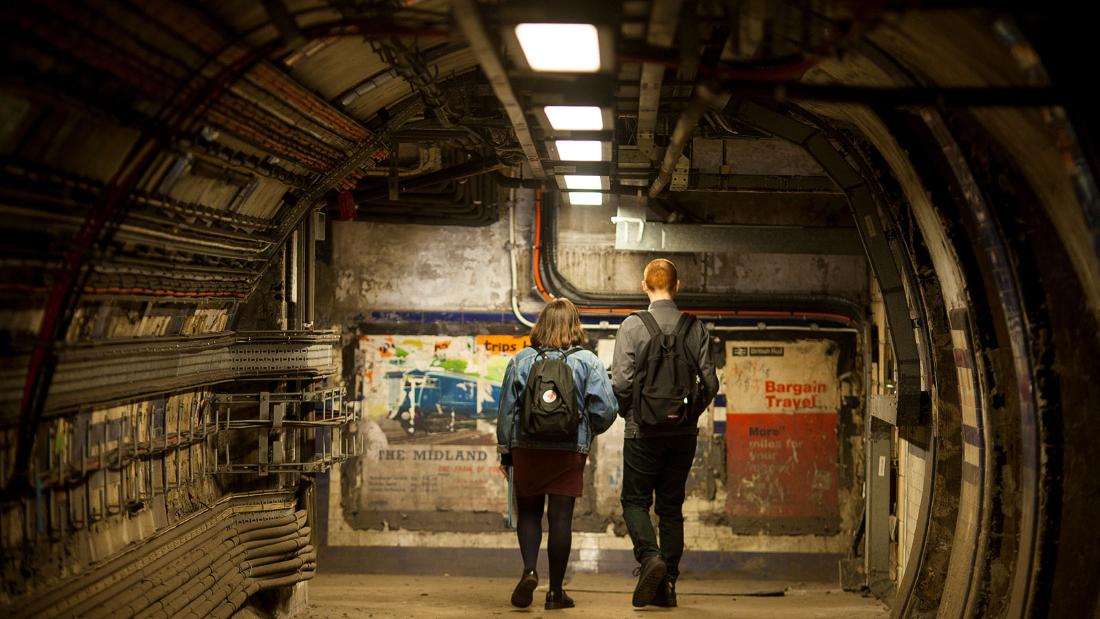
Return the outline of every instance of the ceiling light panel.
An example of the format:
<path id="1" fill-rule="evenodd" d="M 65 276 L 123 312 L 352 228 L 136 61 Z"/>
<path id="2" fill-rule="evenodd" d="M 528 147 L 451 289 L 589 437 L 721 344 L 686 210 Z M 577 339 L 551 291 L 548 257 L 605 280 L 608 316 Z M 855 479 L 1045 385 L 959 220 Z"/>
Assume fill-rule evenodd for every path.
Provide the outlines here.
<path id="1" fill-rule="evenodd" d="M 545 106 L 544 111 L 553 129 L 558 130 L 575 130 L 579 131 L 592 130 L 603 130 L 604 126 L 602 110 L 595 106 Z"/>
<path id="2" fill-rule="evenodd" d="M 528 64 L 533 71 L 593 73 L 600 70 L 600 58 L 599 37 L 596 27 L 590 24 L 538 23 L 525 23 L 516 26 L 515 32 Z"/>
<path id="3" fill-rule="evenodd" d="M 602 180 L 600 176 L 590 175 L 569 175 L 563 177 L 567 189 L 572 190 L 599 190 L 603 188 Z"/>
<path id="4" fill-rule="evenodd" d="M 567 192 L 570 204 L 573 205 L 602 205 L 604 197 L 602 193 L 596 192 Z"/>
<path id="5" fill-rule="evenodd" d="M 555 146 L 560 160 L 565 161 L 603 161 L 603 146 L 602 142 L 593 140 L 555 140 Z"/>

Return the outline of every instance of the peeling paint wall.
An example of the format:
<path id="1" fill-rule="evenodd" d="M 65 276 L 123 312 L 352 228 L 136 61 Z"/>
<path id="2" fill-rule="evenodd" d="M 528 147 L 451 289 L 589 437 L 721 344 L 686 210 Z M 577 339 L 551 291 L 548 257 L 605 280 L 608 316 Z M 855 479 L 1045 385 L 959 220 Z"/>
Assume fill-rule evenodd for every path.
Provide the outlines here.
<path id="1" fill-rule="evenodd" d="M 367 309 L 407 309 L 448 311 L 499 308 L 509 306 L 510 274 L 506 245 L 509 241 L 507 222 L 503 221 L 484 228 L 434 227 L 353 222 L 338 222 L 333 225 L 332 299 L 335 319 L 355 316 Z"/>
<path id="2" fill-rule="evenodd" d="M 357 372 L 364 378 L 358 387 L 364 396 L 366 455 L 340 471 L 351 482 L 333 486 L 349 494 L 333 498 L 329 539 L 336 545 L 468 545 L 508 548 L 515 536 L 508 526 L 508 482 L 496 472 L 495 407 L 503 366 L 524 339 L 516 336 L 418 336 L 378 335 L 359 338 Z M 838 376 L 842 345 L 830 339 L 723 342 L 720 394 L 700 423 L 697 456 L 688 484 L 685 527 L 689 550 L 730 553 L 750 543 L 757 550 L 840 553 L 857 521 L 859 492 L 853 488 L 857 444 L 839 439 L 860 432 L 840 422 L 841 395 Z M 742 403 L 755 395 L 754 377 L 738 368 L 738 352 L 748 347 L 790 350 L 781 368 L 764 367 L 765 374 L 783 383 L 825 385 L 811 396 L 814 411 L 792 411 L 782 402 L 768 417 L 785 417 L 789 438 L 803 442 L 796 448 L 783 444 L 783 463 L 757 463 L 752 457 L 770 450 L 741 444 L 748 426 L 737 421 Z M 619 500 L 622 476 L 623 422 L 619 420 L 594 442 L 585 473 L 583 498 L 578 502 L 573 526 L 580 536 L 596 536 L 587 569 L 598 570 L 602 549 L 629 548 Z M 760 507 L 760 503 L 746 500 L 746 481 L 763 471 L 771 495 L 762 509 L 746 514 L 745 506 Z M 466 382 L 470 392 L 464 397 L 442 397 L 432 389 L 467 390 L 456 386 L 423 382 L 429 376 Z M 607 333 L 594 344 L 602 359 L 608 360 L 615 340 Z M 856 359 L 850 342 L 844 354 L 846 368 Z M 489 535 L 483 539 L 451 537 L 456 533 Z M 412 415 L 418 402 L 431 409 Z M 417 393 L 427 386 L 427 396 Z"/>
<path id="3" fill-rule="evenodd" d="M 510 316 L 509 220 L 502 221 L 481 229 L 352 223 L 333 223 L 330 260 L 322 262 L 318 313 L 345 330 L 345 376 L 363 399 L 366 418 L 359 431 L 366 455 L 334 472 L 331 482 L 329 544 L 514 548 L 516 535 L 508 527 L 507 481 L 495 470 L 495 401 L 504 366 L 527 331 Z M 764 337 L 764 345 L 785 346 L 793 336 L 717 332 L 713 349 L 723 389 L 708 413 L 701 418 L 696 461 L 688 482 L 685 530 L 689 551 L 843 553 L 859 515 L 859 421 L 841 397 L 861 394 L 839 390 L 838 372 L 852 371 L 860 358 L 851 334 L 809 336 L 810 346 L 831 347 L 832 353 L 810 368 L 793 365 L 810 381 L 828 381 L 830 422 L 816 448 L 830 482 L 815 517 L 775 527 L 735 518 L 730 463 L 747 457 L 727 434 L 730 393 L 726 388 L 734 343 Z M 685 291 L 819 293 L 865 301 L 868 276 L 863 257 L 764 254 L 744 255 L 714 253 L 676 255 Z M 638 292 L 643 266 L 655 256 L 645 253 L 615 251 L 611 208 L 564 209 L 559 215 L 557 252 L 559 270 L 578 289 L 597 292 Z M 620 506 L 623 428 L 622 420 L 595 440 L 585 471 L 584 492 L 575 509 L 575 546 L 582 551 L 576 569 L 598 570 L 611 554 L 630 550 Z M 542 307 L 532 288 L 530 255 L 533 233 L 532 197 L 518 191 L 516 230 L 520 305 L 530 314 Z M 471 390 L 467 410 L 429 398 L 420 418 L 413 413 L 428 380 L 466 382 Z M 607 364 L 614 345 L 614 332 L 591 332 L 593 347 Z M 829 223 L 836 205 L 814 204 L 801 214 Z M 783 492 L 799 496 L 801 478 L 787 476 Z M 793 222 L 769 212 L 768 224 Z"/>

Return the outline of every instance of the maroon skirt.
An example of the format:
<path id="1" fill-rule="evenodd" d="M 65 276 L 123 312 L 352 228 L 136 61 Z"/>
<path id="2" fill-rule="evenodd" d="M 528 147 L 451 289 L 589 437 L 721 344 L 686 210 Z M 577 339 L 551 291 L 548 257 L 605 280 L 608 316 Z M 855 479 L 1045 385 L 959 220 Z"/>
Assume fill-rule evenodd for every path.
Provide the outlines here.
<path id="1" fill-rule="evenodd" d="M 530 496 L 546 494 L 581 497 L 583 488 L 583 473 L 587 455 L 572 451 L 549 449 L 515 448 L 511 451 L 513 463 L 513 482 L 516 496 Z"/>

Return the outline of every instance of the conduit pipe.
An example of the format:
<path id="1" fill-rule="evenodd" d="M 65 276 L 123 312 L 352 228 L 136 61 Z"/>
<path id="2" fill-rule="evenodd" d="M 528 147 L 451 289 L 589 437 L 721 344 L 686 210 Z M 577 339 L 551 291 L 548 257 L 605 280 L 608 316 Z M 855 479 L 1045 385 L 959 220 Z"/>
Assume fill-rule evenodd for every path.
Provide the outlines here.
<path id="1" fill-rule="evenodd" d="M 704 112 L 711 110 L 722 110 L 730 99 L 730 93 L 716 91 L 706 84 L 700 84 L 695 87 L 695 92 L 691 102 L 681 115 L 670 137 L 668 146 L 665 151 L 657 178 L 653 182 L 648 191 L 648 196 L 652 198 L 657 196 L 664 190 L 672 176 L 681 157 L 687 142 L 694 133 Z"/>
<path id="2" fill-rule="evenodd" d="M 111 586 L 69 611 L 54 607 L 56 611 L 92 617 L 110 617 L 121 612 L 141 616 L 175 616 L 236 570 L 247 575 L 257 560 L 262 560 L 264 565 L 286 563 L 285 568 L 268 568 L 264 574 L 303 569 L 316 557 L 310 542 L 310 527 L 303 526 L 307 515 L 300 510 L 294 514 L 223 528 L 212 526 L 210 530 L 172 551 L 133 575 Z M 224 536 L 219 542 L 218 534 Z"/>
<path id="3" fill-rule="evenodd" d="M 534 323 L 525 316 L 521 311 L 518 302 L 518 295 L 517 288 L 518 286 L 516 238 L 516 223 L 515 188 L 509 189 L 509 215 L 510 227 L 509 258 L 511 277 L 511 305 L 513 313 L 519 323 L 527 327 L 534 327 Z"/>

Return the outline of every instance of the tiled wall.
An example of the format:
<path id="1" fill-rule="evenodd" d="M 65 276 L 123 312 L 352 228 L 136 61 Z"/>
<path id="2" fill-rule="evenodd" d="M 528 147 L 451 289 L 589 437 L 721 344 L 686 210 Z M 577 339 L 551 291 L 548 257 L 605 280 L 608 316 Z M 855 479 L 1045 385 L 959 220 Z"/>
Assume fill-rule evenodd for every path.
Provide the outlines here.
<path id="1" fill-rule="evenodd" d="M 897 512 L 898 516 L 897 533 L 900 538 L 898 546 L 898 575 L 904 574 L 915 533 L 924 486 L 924 468 L 928 455 L 927 451 L 901 437 L 898 441 L 898 467 L 899 471 Z"/>

